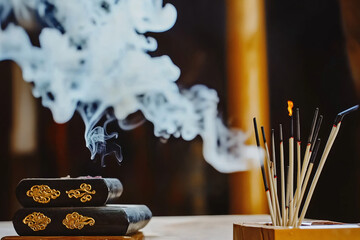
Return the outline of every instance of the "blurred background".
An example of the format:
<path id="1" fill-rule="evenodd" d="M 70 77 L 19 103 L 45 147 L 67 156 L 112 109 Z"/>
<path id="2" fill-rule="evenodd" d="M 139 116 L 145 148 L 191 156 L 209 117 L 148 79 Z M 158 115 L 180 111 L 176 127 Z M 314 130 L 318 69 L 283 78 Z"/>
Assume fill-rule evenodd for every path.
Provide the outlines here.
<path id="1" fill-rule="evenodd" d="M 283 122 L 285 130 L 288 124 L 286 100 L 291 99 L 300 110 L 303 140 L 307 138 L 315 107 L 319 107 L 324 119 L 319 135 L 325 143 L 337 112 L 359 103 L 360 75 L 360 4 L 355 1 L 321 0 L 288 1 L 284 0 L 261 1 L 243 0 L 195 0 L 191 1 L 167 0 L 177 8 L 178 16 L 175 26 L 168 31 L 160 34 L 150 34 L 158 40 L 159 49 L 153 55 L 169 55 L 182 72 L 177 84 L 184 88 L 200 83 L 216 90 L 220 98 L 219 113 L 230 126 L 242 128 L 246 131 L 252 131 L 251 118 L 257 115 L 270 132 L 270 126 L 278 131 L 278 124 Z M 0 91 L 0 101 L 2 112 L 0 120 L 0 180 L 2 195 L 0 202 L 0 220 L 10 220 L 14 212 L 20 207 L 15 198 L 15 187 L 22 178 L 33 177 L 61 177 L 69 175 L 73 177 L 88 175 L 119 178 L 125 187 L 120 203 L 140 203 L 148 205 L 155 215 L 235 214 L 263 213 L 267 211 L 262 191 L 263 186 L 256 173 L 221 174 L 205 162 L 202 155 L 202 143 L 200 137 L 190 142 L 173 138 L 166 142 L 153 136 L 153 125 L 148 122 L 131 131 L 120 131 L 118 142 L 122 148 L 124 159 L 120 166 L 112 155 L 106 158 L 106 167 L 101 167 L 100 159 L 90 160 L 90 153 L 85 146 L 83 121 L 77 113 L 67 124 L 57 124 L 53 121 L 50 110 L 43 107 L 39 99 L 35 99 L 31 93 L 31 85 L 22 80 L 20 68 L 10 61 L 2 61 L 0 65 L 2 84 Z M 346 118 L 325 166 L 308 211 L 307 217 L 348 222 L 360 222 L 360 114 L 358 112 Z M 255 77 L 248 70 L 254 68 L 258 71 Z M 249 83 L 255 83 L 255 88 L 249 87 Z M 31 33 L 35 39 L 36 33 Z"/>

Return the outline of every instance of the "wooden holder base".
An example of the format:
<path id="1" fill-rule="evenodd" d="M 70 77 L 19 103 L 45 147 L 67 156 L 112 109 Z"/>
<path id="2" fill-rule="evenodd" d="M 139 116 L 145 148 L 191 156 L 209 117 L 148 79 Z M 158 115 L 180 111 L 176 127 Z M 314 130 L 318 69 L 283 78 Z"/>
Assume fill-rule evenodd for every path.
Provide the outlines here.
<path id="1" fill-rule="evenodd" d="M 357 224 L 347 224 L 325 221 L 312 221 L 310 222 L 305 222 L 300 228 L 280 227 L 275 227 L 265 223 L 235 223 L 233 226 L 233 239 L 236 240 L 304 240 L 302 239 L 311 240 L 337 240 L 360 239 L 360 226 Z"/>

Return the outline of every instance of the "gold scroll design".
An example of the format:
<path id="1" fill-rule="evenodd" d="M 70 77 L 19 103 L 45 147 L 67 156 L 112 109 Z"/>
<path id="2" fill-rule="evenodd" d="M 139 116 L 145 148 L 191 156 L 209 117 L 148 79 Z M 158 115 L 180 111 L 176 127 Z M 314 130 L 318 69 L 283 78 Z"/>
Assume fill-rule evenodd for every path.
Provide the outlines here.
<path id="1" fill-rule="evenodd" d="M 92 188 L 90 184 L 82 183 L 79 189 L 70 190 L 65 192 L 67 193 L 69 198 L 73 198 L 71 197 L 77 198 L 81 198 L 80 201 L 84 203 L 85 202 L 90 201 L 92 198 L 91 194 L 95 194 L 97 192 L 94 190 L 91 191 L 91 187 Z"/>
<path id="2" fill-rule="evenodd" d="M 93 218 L 89 217 L 83 216 L 76 212 L 74 212 L 70 214 L 67 214 L 65 218 L 62 222 L 68 229 L 77 229 L 81 230 L 85 225 L 93 226 L 95 224 L 95 220 Z"/>
<path id="3" fill-rule="evenodd" d="M 34 201 L 44 204 L 49 203 L 51 199 L 55 199 L 60 196 L 60 191 L 55 189 L 51 189 L 49 186 L 45 185 L 33 185 L 30 190 L 28 190 L 26 194 L 28 197 L 32 197 Z"/>
<path id="4" fill-rule="evenodd" d="M 39 231 L 44 230 L 51 221 L 51 219 L 40 212 L 34 212 L 28 215 L 23 219 L 23 223 L 27 225 L 34 231 Z"/>

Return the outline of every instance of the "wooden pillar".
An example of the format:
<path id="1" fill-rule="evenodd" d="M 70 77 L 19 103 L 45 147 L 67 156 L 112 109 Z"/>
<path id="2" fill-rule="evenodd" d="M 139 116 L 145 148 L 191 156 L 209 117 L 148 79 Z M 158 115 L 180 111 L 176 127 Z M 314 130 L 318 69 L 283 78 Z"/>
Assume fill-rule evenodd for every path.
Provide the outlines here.
<path id="1" fill-rule="evenodd" d="M 13 87 L 12 92 L 12 100 L 13 106 L 12 115 L 13 123 L 11 127 L 11 155 L 17 156 L 30 155 L 37 151 L 37 112 L 35 99 L 32 95 L 31 90 L 31 85 L 23 80 L 22 76 L 22 72 L 19 66 L 12 62 L 11 66 L 12 72 L 12 83 Z"/>
<path id="2" fill-rule="evenodd" d="M 256 117 L 260 126 L 262 125 L 269 131 L 269 114 L 266 52 L 265 25 L 264 0 L 227 0 L 227 62 L 228 84 L 228 98 L 229 120 L 232 127 L 239 128 L 249 133 L 248 144 L 255 144 L 255 140 L 253 132 L 252 118 Z M 230 212 L 246 214 L 264 213 L 268 211 L 260 169 L 256 168 L 249 171 L 236 173 L 230 176 Z"/>

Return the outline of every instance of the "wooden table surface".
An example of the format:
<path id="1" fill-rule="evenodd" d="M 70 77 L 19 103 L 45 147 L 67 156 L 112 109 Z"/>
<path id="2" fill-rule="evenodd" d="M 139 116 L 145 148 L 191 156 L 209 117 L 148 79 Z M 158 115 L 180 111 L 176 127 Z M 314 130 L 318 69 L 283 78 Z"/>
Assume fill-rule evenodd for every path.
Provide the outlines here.
<path id="1" fill-rule="evenodd" d="M 229 240 L 233 239 L 233 223 L 246 222 L 271 221 L 268 215 L 218 215 L 216 216 L 185 216 L 163 217 L 153 217 L 149 224 L 142 230 L 146 240 L 213 240 Z M 17 235 L 10 221 L 8 222 L 0 222 L 0 237 Z"/>

